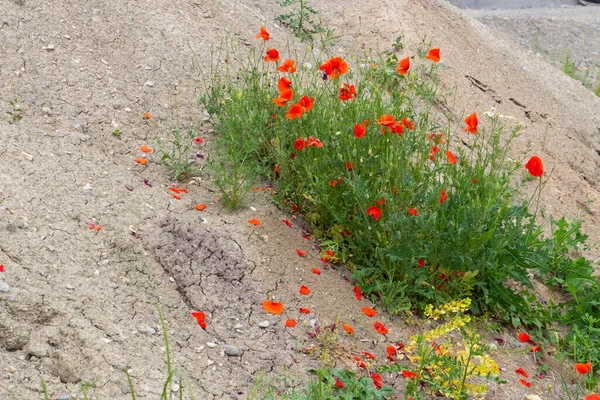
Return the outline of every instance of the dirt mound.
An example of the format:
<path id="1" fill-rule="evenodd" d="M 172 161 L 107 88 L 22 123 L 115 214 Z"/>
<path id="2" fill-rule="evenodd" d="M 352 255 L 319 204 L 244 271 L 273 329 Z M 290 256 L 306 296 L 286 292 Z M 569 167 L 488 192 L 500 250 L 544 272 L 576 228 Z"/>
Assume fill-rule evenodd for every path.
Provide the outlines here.
<path id="1" fill-rule="evenodd" d="M 196 102 L 198 94 L 190 47 L 198 54 L 201 66 L 209 66 L 211 49 L 220 45 L 226 27 L 230 36 L 250 45 L 260 25 L 269 26 L 275 47 L 285 48 L 288 32 L 272 22 L 281 11 L 274 1 L 230 1 L 144 0 L 118 3 L 108 0 L 73 2 L 58 0 L 50 3 L 4 2 L 0 12 L 0 61 L 1 115 L 14 110 L 8 102 L 16 98 L 24 113 L 21 122 L 0 118 L 0 262 L 6 266 L 0 298 L 0 398 L 40 399 L 40 377 L 45 377 L 52 400 L 78 396 L 81 383 L 98 382 L 88 393 L 100 399 L 131 399 L 123 368 L 129 366 L 139 398 L 158 398 L 165 378 L 164 345 L 155 306 L 159 301 L 165 315 L 174 364 L 191 381 L 198 399 L 245 397 L 261 371 L 305 376 L 305 369 L 316 364 L 314 358 L 296 351 L 307 342 L 311 325 L 326 326 L 337 320 L 354 325 L 355 337 L 340 336 L 339 342 L 348 349 L 368 349 L 384 360 L 386 344 L 403 340 L 416 331 L 398 318 L 383 314 L 380 319 L 390 330 L 385 337 L 374 332 L 373 323 L 359 311 L 368 301 L 356 302 L 345 272 L 322 267 L 315 241 L 306 241 L 294 219 L 274 207 L 265 192 L 250 193 L 248 201 L 254 208 L 229 214 L 218 201 L 208 173 L 186 184 L 191 192 L 178 201 L 169 195 L 169 173 L 153 154 L 147 167 L 134 164 L 141 145 L 151 146 L 178 125 L 197 124 L 198 133 L 206 142 L 196 149 L 207 161 L 213 153 L 213 137 Z M 325 23 L 344 36 L 331 50 L 332 54 L 361 54 L 364 48 L 382 49 L 403 33 L 408 55 L 425 36 L 442 49 L 444 89 L 459 88 L 447 106 L 458 126 L 466 113 L 493 108 L 524 121 L 527 126 L 515 150 L 516 159 L 537 152 L 554 172 L 541 200 L 547 214 L 584 217 L 584 227 L 595 243 L 600 243 L 600 112 L 600 100 L 562 72 L 441 1 L 417 0 L 384 0 L 377 3 L 340 1 L 314 2 Z M 285 316 L 276 318 L 261 311 L 261 301 L 268 298 L 285 302 Z M 520 353 L 500 361 L 509 370 L 521 366 L 534 368 L 532 361 Z M 490 398 L 521 398 L 526 389 L 511 386 L 492 393 Z M 206 331 L 199 328 L 189 312 L 206 307 L 210 323 Z M 244 352 L 241 357 L 224 355 L 224 344 L 231 344 Z M 284 328 L 285 317 L 299 320 L 296 330 Z M 337 366 L 354 366 L 352 358 L 336 358 Z M 311 296 L 299 296 L 298 289 L 303 283 L 311 288 Z M 193 208 L 198 201 L 209 205 L 202 214 Z M 298 314 L 298 306 L 311 308 L 311 315 Z M 298 258 L 296 247 L 308 251 L 307 257 Z M 247 224 L 249 218 L 260 218 L 261 226 Z M 282 223 L 281 218 L 293 219 L 293 229 Z M 312 267 L 324 268 L 320 276 L 311 273 Z M 506 350 L 517 348 L 517 343 L 507 342 Z M 384 381 L 399 381 L 391 373 Z M 122 138 L 112 135 L 118 127 Z M 257 327 L 268 320 L 269 328 Z"/>

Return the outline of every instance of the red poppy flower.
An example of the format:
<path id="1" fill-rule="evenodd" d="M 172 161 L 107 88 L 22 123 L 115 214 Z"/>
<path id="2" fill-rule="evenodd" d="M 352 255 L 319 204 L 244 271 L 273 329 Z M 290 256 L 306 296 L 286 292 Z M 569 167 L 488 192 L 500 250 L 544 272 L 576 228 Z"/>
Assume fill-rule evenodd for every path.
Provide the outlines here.
<path id="1" fill-rule="evenodd" d="M 440 193 L 440 199 L 439 201 L 441 205 L 448 199 L 448 195 L 446 193 L 444 189 L 442 189 Z"/>
<path id="2" fill-rule="evenodd" d="M 171 194 L 171 198 L 172 197 L 177 200 L 181 200 L 182 199 L 181 196 L 175 194 Z"/>
<path id="3" fill-rule="evenodd" d="M 341 88 L 340 89 L 340 98 L 342 101 L 346 101 L 351 99 L 356 96 L 357 93 L 354 85 L 350 85 L 347 83 L 343 83 L 343 87 Z"/>
<path id="4" fill-rule="evenodd" d="M 585 397 L 585 400 L 600 400 L 600 395 L 596 394 L 590 394 Z"/>
<path id="5" fill-rule="evenodd" d="M 361 291 L 357 285 L 355 285 L 354 288 L 355 296 L 358 301 L 361 301 L 362 297 Z"/>
<path id="6" fill-rule="evenodd" d="M 292 227 L 292 222 L 288 221 L 290 220 L 282 219 L 282 222 L 286 224 L 288 227 Z"/>
<path id="7" fill-rule="evenodd" d="M 410 57 L 405 57 L 407 58 L 402 59 L 399 61 L 399 65 L 397 66 L 396 67 L 397 72 L 401 75 L 405 75 L 407 74 L 410 67 Z"/>
<path id="8" fill-rule="evenodd" d="M 532 156 L 529 161 L 525 164 L 525 167 L 533 177 L 541 177 L 543 174 L 544 170 L 543 163 L 540 157 L 536 156 Z"/>
<path id="9" fill-rule="evenodd" d="M 301 257 L 305 257 L 307 253 L 307 251 L 301 251 L 300 249 L 296 248 L 296 250 L 297 254 Z"/>
<path id="10" fill-rule="evenodd" d="M 144 119 L 150 119 L 152 118 L 152 114 L 148 112 L 144 112 L 143 115 L 144 115 Z"/>
<path id="11" fill-rule="evenodd" d="M 373 354 L 369 353 L 370 352 L 363 351 L 362 354 L 366 357 L 372 360 L 375 358 Z"/>
<path id="12" fill-rule="evenodd" d="M 194 138 L 194 143 L 199 144 L 203 143 L 203 139 L 199 137 L 195 137 L 197 138 Z"/>
<path id="13" fill-rule="evenodd" d="M 201 312 L 192 312 L 191 314 L 193 318 L 197 321 L 198 325 L 203 329 L 206 329 L 207 325 L 205 321 L 205 313 Z"/>
<path id="14" fill-rule="evenodd" d="M 362 310 L 362 311 L 365 315 L 369 317 L 373 317 L 377 314 L 375 310 L 371 308 L 367 307 L 363 307 Z"/>
<path id="15" fill-rule="evenodd" d="M 338 181 L 336 180 L 329 180 L 328 183 L 330 186 L 334 187 L 338 185 Z"/>
<path id="16" fill-rule="evenodd" d="M 310 314 L 311 310 L 310 312 L 310 309 L 306 308 L 299 308 L 299 312 L 305 314 Z"/>
<path id="17" fill-rule="evenodd" d="M 525 333 L 521 332 L 520 334 L 519 332 L 518 338 L 521 342 L 525 343 L 529 341 L 531 336 Z"/>
<path id="18" fill-rule="evenodd" d="M 303 97 L 299 99 L 298 103 L 302 108 L 304 112 L 308 112 L 313 108 L 314 102 L 314 98 L 310 98 L 309 96 L 303 96 Z"/>
<path id="19" fill-rule="evenodd" d="M 248 219 L 248 223 L 249 223 L 255 226 L 259 226 L 260 224 L 260 220 L 256 219 L 257 218 L 253 218 L 249 220 Z"/>
<path id="20" fill-rule="evenodd" d="M 450 164 L 456 164 L 456 159 L 452 152 L 448 151 L 446 151 L 446 156 Z"/>
<path id="21" fill-rule="evenodd" d="M 143 158 L 136 158 L 136 163 L 144 165 L 147 165 L 148 161 L 147 159 Z"/>
<path id="22" fill-rule="evenodd" d="M 356 138 L 360 139 L 364 137 L 366 133 L 366 128 L 369 121 L 367 119 L 360 124 L 355 124 L 354 131 Z"/>
<path id="23" fill-rule="evenodd" d="M 267 50 L 266 55 L 264 58 L 265 63 L 266 62 L 271 62 L 269 61 L 275 62 L 280 60 L 279 52 L 276 49 L 272 48 Z"/>
<path id="24" fill-rule="evenodd" d="M 411 130 L 411 131 L 416 129 L 414 122 L 409 119 L 405 118 L 403 118 L 401 122 L 404 127 L 409 130 Z"/>
<path id="25" fill-rule="evenodd" d="M 293 104 L 289 109 L 287 113 L 286 114 L 286 118 L 290 120 L 292 120 L 296 118 L 301 118 L 303 113 L 303 109 L 301 105 L 299 104 Z"/>
<path id="26" fill-rule="evenodd" d="M 534 346 L 530 348 L 530 352 L 536 353 L 540 351 L 541 350 L 541 346 L 539 345 L 535 345 L 537 346 Z"/>
<path id="27" fill-rule="evenodd" d="M 408 212 L 409 212 L 410 215 L 414 216 L 418 216 L 418 213 L 416 209 L 412 208 L 410 208 Z"/>
<path id="28" fill-rule="evenodd" d="M 299 151 L 301 151 L 306 147 L 306 143 L 304 139 L 300 138 L 299 138 L 295 141 L 294 146 L 294 148 Z"/>
<path id="29" fill-rule="evenodd" d="M 367 209 L 366 214 L 372 216 L 374 220 L 378 221 L 377 220 L 381 217 L 382 212 L 379 208 L 375 206 L 372 206 Z"/>
<path id="30" fill-rule="evenodd" d="M 334 257 L 335 255 L 335 254 L 332 250 L 328 249 L 327 248 L 326 253 L 327 255 L 331 257 Z"/>
<path id="31" fill-rule="evenodd" d="M 354 164 L 351 162 L 345 162 L 344 164 L 345 168 L 349 171 L 352 171 L 354 168 Z"/>
<path id="32" fill-rule="evenodd" d="M 378 125 L 386 127 L 389 127 L 395 124 L 396 122 L 395 118 L 391 115 L 388 115 L 384 114 L 383 116 L 382 114 L 378 121 Z"/>
<path id="33" fill-rule="evenodd" d="M 296 68 L 294 60 L 289 59 L 285 59 L 281 65 L 277 70 L 283 73 L 294 73 L 296 72 Z"/>
<path id="34" fill-rule="evenodd" d="M 285 91 L 291 89 L 292 83 L 293 82 L 289 79 L 285 77 L 281 77 L 278 82 L 278 89 L 280 92 L 280 93 Z"/>
<path id="35" fill-rule="evenodd" d="M 266 29 L 265 27 L 261 26 L 260 29 L 260 33 L 255 36 L 255 38 L 259 39 L 261 38 L 265 41 L 271 40 L 270 39 L 270 35 Z"/>
<path id="36" fill-rule="evenodd" d="M 336 376 L 335 379 L 335 386 L 339 388 L 343 388 L 344 386 L 344 385 Z"/>
<path id="37" fill-rule="evenodd" d="M 322 148 L 323 146 L 322 142 L 318 139 L 314 138 L 315 137 L 310 136 L 308 141 L 307 146 L 314 147 Z"/>
<path id="38" fill-rule="evenodd" d="M 428 53 L 425 57 L 425 58 L 437 63 L 438 62 L 440 61 L 440 49 L 438 48 L 431 48 Z"/>
<path id="39" fill-rule="evenodd" d="M 443 136 L 443 134 L 439 134 L 431 133 L 432 134 L 428 135 L 428 139 L 432 140 L 434 143 L 439 145 L 444 143 Z"/>
<path id="40" fill-rule="evenodd" d="M 521 384 L 527 387 L 531 387 L 531 383 L 526 381 L 527 380 L 521 379 L 519 380 Z"/>
<path id="41" fill-rule="evenodd" d="M 403 131 L 405 127 L 402 123 L 397 122 L 390 126 L 390 128 L 391 132 L 400 136 L 402 136 L 403 132 Z"/>
<path id="42" fill-rule="evenodd" d="M 467 116 L 464 120 L 467 126 L 464 130 L 464 132 L 469 132 L 473 134 L 477 133 L 478 120 L 476 112 L 472 114 Z"/>
<path id="43" fill-rule="evenodd" d="M 308 295 L 310 294 L 310 290 L 307 286 L 303 285 L 300 288 L 299 293 L 302 295 Z"/>
<path id="44" fill-rule="evenodd" d="M 5 271 L 5 266 L 2 264 L 0 264 L 0 272 L 4 273 Z"/>
<path id="45" fill-rule="evenodd" d="M 333 57 L 318 68 L 323 71 L 329 77 L 334 80 L 339 76 L 348 73 L 348 64 L 340 57 Z"/>
<path id="46" fill-rule="evenodd" d="M 409 378 L 411 379 L 416 377 L 416 375 L 415 373 L 410 371 L 402 370 L 401 372 L 404 377 L 408 379 Z"/>
<path id="47" fill-rule="evenodd" d="M 418 261 L 418 266 L 422 268 L 423 267 L 425 267 L 426 263 L 425 259 L 420 258 Z"/>
<path id="48" fill-rule="evenodd" d="M 152 153 L 153 150 L 149 147 L 145 145 L 142 145 L 140 148 L 141 151 L 145 153 Z"/>
<path id="49" fill-rule="evenodd" d="M 383 385 L 381 376 L 377 373 L 371 372 L 371 376 L 373 381 L 374 386 L 376 386 L 379 390 Z"/>
<path id="50" fill-rule="evenodd" d="M 350 325 L 344 324 L 342 324 L 343 328 L 347 333 L 351 335 L 354 334 L 354 330 L 353 329 Z"/>
<path id="51" fill-rule="evenodd" d="M 196 210 L 201 211 L 205 210 L 207 206 L 205 205 L 207 204 L 202 203 L 201 204 L 197 204 L 195 207 Z"/>
<path id="52" fill-rule="evenodd" d="M 354 356 L 354 358 L 357 363 L 358 367 L 362 368 L 366 368 L 366 365 L 362 359 L 358 356 Z"/>
<path id="53" fill-rule="evenodd" d="M 388 329 L 381 323 L 382 322 L 376 321 L 374 325 L 375 330 L 379 333 L 383 335 L 384 335 L 388 333 Z"/>
<path id="54" fill-rule="evenodd" d="M 580 363 L 576 363 L 575 366 L 576 371 L 580 374 L 587 374 L 590 370 L 592 365 L 591 362 L 589 362 L 584 364 Z"/>
<path id="55" fill-rule="evenodd" d="M 385 203 L 385 199 L 384 197 L 380 198 L 382 199 L 376 200 L 376 205 L 384 205 Z"/>
<path id="56" fill-rule="evenodd" d="M 297 324 L 297 322 L 293 319 L 287 319 L 285 325 L 287 326 L 285 327 L 291 328 L 295 327 Z"/>
<path id="57" fill-rule="evenodd" d="M 293 91 L 290 89 L 284 89 L 284 90 L 280 92 L 280 96 L 276 98 L 273 99 L 273 101 L 278 107 L 282 107 L 293 98 Z"/>
<path id="58" fill-rule="evenodd" d="M 313 274 L 320 275 L 321 273 L 321 271 L 317 268 L 313 268 L 311 269 L 313 273 Z"/>
<path id="59" fill-rule="evenodd" d="M 430 160 L 433 162 L 435 159 L 435 155 L 441 151 L 440 148 L 434 145 L 432 145 L 430 151 Z"/>
<path id="60" fill-rule="evenodd" d="M 283 303 L 279 302 L 275 302 L 268 300 L 264 300 L 262 304 L 263 308 L 263 309 L 269 313 L 276 314 L 281 314 L 284 308 Z"/>
<path id="61" fill-rule="evenodd" d="M 520 375 L 526 378 L 530 377 L 529 376 L 523 368 L 520 368 L 515 371 L 515 373 L 518 375 Z"/>

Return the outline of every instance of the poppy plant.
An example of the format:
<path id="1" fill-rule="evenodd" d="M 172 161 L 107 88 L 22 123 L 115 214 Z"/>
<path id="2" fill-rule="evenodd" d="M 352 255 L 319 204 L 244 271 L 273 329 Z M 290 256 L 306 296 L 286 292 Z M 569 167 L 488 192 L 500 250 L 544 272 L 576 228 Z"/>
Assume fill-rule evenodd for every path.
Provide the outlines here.
<path id="1" fill-rule="evenodd" d="M 411 130 L 411 131 L 416 129 L 414 122 L 412 120 L 405 118 L 403 118 L 401 122 L 404 127 L 409 130 Z"/>
<path id="2" fill-rule="evenodd" d="M 199 137 L 195 137 L 197 138 L 193 138 L 195 139 L 193 140 L 195 144 L 199 144 L 203 143 L 203 139 Z"/>
<path id="3" fill-rule="evenodd" d="M 448 195 L 446 193 L 444 189 L 442 189 L 440 193 L 440 199 L 439 201 L 441 205 L 448 199 Z"/>
<path id="4" fill-rule="evenodd" d="M 367 120 L 366 120 L 359 124 L 355 124 L 354 131 L 355 137 L 359 139 L 363 138 L 365 136 L 366 132 L 366 128 L 369 121 Z"/>
<path id="5" fill-rule="evenodd" d="M 254 37 L 257 39 L 262 39 L 265 41 L 271 40 L 270 39 L 270 35 L 264 26 L 261 26 L 260 28 L 260 32 Z"/>
<path id="6" fill-rule="evenodd" d="M 207 204 L 202 203 L 201 204 L 197 204 L 195 207 L 196 210 L 201 211 L 205 210 L 207 206 L 205 205 Z"/>
<path id="7" fill-rule="evenodd" d="M 473 134 L 477 134 L 478 120 L 476 112 L 472 114 L 467 116 L 464 121 L 466 124 L 466 128 L 462 131 L 467 132 L 467 131 Z"/>
<path id="8" fill-rule="evenodd" d="M 343 83 L 343 87 L 341 88 L 340 89 L 340 96 L 339 96 L 342 101 L 346 101 L 354 98 L 357 94 L 356 89 L 354 85 L 350 85 L 347 83 Z"/>
<path id="9" fill-rule="evenodd" d="M 416 209 L 414 208 L 410 208 L 408 212 L 410 215 L 414 216 L 418 216 L 418 213 Z"/>
<path id="10" fill-rule="evenodd" d="M 290 108 L 286 114 L 286 118 L 290 120 L 296 119 L 297 118 L 301 118 L 303 113 L 303 109 L 301 105 L 299 104 L 293 104 Z"/>
<path id="11" fill-rule="evenodd" d="M 381 217 L 382 213 L 381 209 L 375 206 L 372 206 L 367 209 L 366 214 L 372 216 L 375 221 L 376 221 Z"/>
<path id="12" fill-rule="evenodd" d="M 305 314 L 309 314 L 311 313 L 310 309 L 306 308 L 299 308 L 299 312 Z"/>
<path id="13" fill-rule="evenodd" d="M 350 325 L 346 324 L 342 324 L 343 328 L 347 333 L 351 335 L 354 334 L 354 330 L 353 329 Z"/>
<path id="14" fill-rule="evenodd" d="M 390 126 L 390 128 L 391 132 L 400 136 L 402 136 L 403 132 L 403 131 L 405 127 L 402 123 L 397 122 Z"/>
<path id="15" fill-rule="evenodd" d="M 322 148 L 323 146 L 322 142 L 318 139 L 314 138 L 315 137 L 310 136 L 308 141 L 307 146 L 311 147 L 315 147 Z"/>
<path id="16" fill-rule="evenodd" d="M 302 295 L 308 295 L 310 294 L 310 290 L 307 286 L 303 285 L 300 288 L 299 293 Z"/>
<path id="17" fill-rule="evenodd" d="M 344 386 L 344 385 L 336 376 L 335 379 L 335 386 L 339 388 L 343 388 Z"/>
<path id="18" fill-rule="evenodd" d="M 425 57 L 425 58 L 430 60 L 436 63 L 440 61 L 440 49 L 438 48 L 431 48 L 428 53 Z"/>
<path id="19" fill-rule="evenodd" d="M 596 394 L 590 394 L 585 397 L 585 400 L 600 400 L 600 395 Z"/>
<path id="20" fill-rule="evenodd" d="M 374 325 L 374 329 L 379 333 L 383 335 L 387 334 L 388 333 L 388 329 L 381 323 L 382 322 L 376 321 Z"/>
<path id="21" fill-rule="evenodd" d="M 351 162 L 345 162 L 344 165 L 346 169 L 346 170 L 351 171 L 354 169 L 354 164 Z"/>
<path id="22" fill-rule="evenodd" d="M 0 272 L 4 273 L 5 271 L 5 266 L 2 264 L 0 264 Z"/>
<path id="23" fill-rule="evenodd" d="M 313 273 L 313 274 L 320 275 L 321 273 L 321 271 L 317 268 L 313 268 L 311 269 Z"/>
<path id="24" fill-rule="evenodd" d="M 147 159 L 143 158 L 136 158 L 135 162 L 139 164 L 146 165 L 147 165 L 148 161 Z"/>
<path id="25" fill-rule="evenodd" d="M 292 225 L 293 225 L 291 221 L 284 219 L 282 219 L 282 222 L 286 224 L 288 227 L 292 227 Z"/>
<path id="26" fill-rule="evenodd" d="M 144 145 L 140 147 L 140 150 L 145 153 L 152 153 L 153 149 L 145 145 Z"/>
<path id="27" fill-rule="evenodd" d="M 268 300 L 264 300 L 262 304 L 264 310 L 272 314 L 279 314 L 283 311 L 284 307 L 283 303 L 279 302 L 276 302 Z"/>
<path id="28" fill-rule="evenodd" d="M 543 174 L 544 170 L 543 163 L 540 157 L 538 156 L 532 156 L 529 160 L 525 165 L 525 167 L 533 177 L 541 177 Z"/>
<path id="29" fill-rule="evenodd" d="M 367 307 L 363 307 L 362 310 L 363 314 L 364 314 L 368 317 L 373 317 L 377 314 L 375 310 L 371 308 Z"/>
<path id="30" fill-rule="evenodd" d="M 369 353 L 370 352 L 363 351 L 362 354 L 366 357 L 372 360 L 375 358 L 373 354 Z"/>
<path id="31" fill-rule="evenodd" d="M 341 75 L 345 75 L 348 71 L 348 64 L 340 57 L 333 57 L 318 68 L 322 71 L 333 80 L 337 79 Z"/>
<path id="32" fill-rule="evenodd" d="M 281 65 L 277 70 L 283 73 L 295 73 L 297 69 L 296 68 L 294 60 L 290 59 L 285 59 Z"/>
<path id="33" fill-rule="evenodd" d="M 255 226 L 259 226 L 260 224 L 260 220 L 256 219 L 257 218 L 253 218 L 249 220 L 248 219 L 248 223 L 249 223 Z"/>
<path id="34" fill-rule="evenodd" d="M 270 48 L 272 49 L 268 49 L 264 58 L 264 61 L 267 62 L 276 62 L 280 60 L 280 56 L 278 51 L 274 48 Z"/>
<path id="35" fill-rule="evenodd" d="M 362 359 L 358 356 L 354 356 L 354 358 L 357 363 L 358 367 L 362 368 L 366 368 L 366 365 Z"/>
<path id="36" fill-rule="evenodd" d="M 387 355 L 386 358 L 393 362 L 395 361 L 396 352 L 397 350 L 396 346 L 392 345 L 388 346 L 386 348 Z"/>
<path id="37" fill-rule="evenodd" d="M 420 267 L 421 268 L 426 266 L 426 263 L 425 259 L 421 258 L 419 259 L 418 260 L 418 264 L 417 262 L 418 267 Z"/>
<path id="38" fill-rule="evenodd" d="M 399 61 L 399 65 L 395 67 L 397 71 L 400 75 L 407 75 L 410 67 L 410 57 L 405 57 L 407 58 L 402 59 Z"/>
<path id="39" fill-rule="evenodd" d="M 287 326 L 285 327 L 291 328 L 295 327 L 297 324 L 297 322 L 293 319 L 287 319 L 285 325 Z"/>
<path id="40" fill-rule="evenodd" d="M 450 164 L 456 164 L 456 159 L 454 155 L 451 151 L 446 151 L 446 156 Z"/>
<path id="41" fill-rule="evenodd" d="M 291 89 L 292 83 L 292 81 L 285 77 L 281 77 L 278 82 L 278 90 L 281 92 Z"/>
<path id="42" fill-rule="evenodd" d="M 582 363 L 577 363 L 575 364 L 575 368 L 578 373 L 583 375 L 588 373 L 590 370 L 592 366 L 591 362 L 589 362 L 584 364 Z"/>
<path id="43" fill-rule="evenodd" d="M 430 160 L 433 162 L 435 159 L 435 155 L 441 151 L 440 148 L 434 145 L 432 145 L 430 151 Z"/>
<path id="44" fill-rule="evenodd" d="M 143 115 L 144 115 L 144 119 L 150 119 L 152 118 L 152 114 L 148 112 L 144 112 Z"/>

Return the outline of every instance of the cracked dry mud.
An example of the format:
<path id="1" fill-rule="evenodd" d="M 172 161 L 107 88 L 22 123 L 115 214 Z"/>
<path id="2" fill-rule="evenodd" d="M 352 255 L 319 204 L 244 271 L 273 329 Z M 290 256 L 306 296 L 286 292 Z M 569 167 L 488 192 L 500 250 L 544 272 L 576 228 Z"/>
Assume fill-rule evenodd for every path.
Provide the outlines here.
<path id="1" fill-rule="evenodd" d="M 11 288 L 0 296 L 0 398 L 42 399 L 40 379 L 45 378 L 51 399 L 78 394 L 80 383 L 96 381 L 88 394 L 97 399 L 129 399 L 123 367 L 129 366 L 139 398 L 158 399 L 166 374 L 163 340 L 156 311 L 157 302 L 161 303 L 171 344 L 173 364 L 191 383 L 198 399 L 245 398 L 261 373 L 271 377 L 284 371 L 301 383 L 316 360 L 298 350 L 310 345 L 305 326 L 314 318 L 323 326 L 339 319 L 354 326 L 356 337 L 341 336 L 337 366 L 356 368 L 348 354 L 365 349 L 384 360 L 386 344 L 403 340 L 420 329 L 384 312 L 377 316 L 391 330 L 386 338 L 376 333 L 360 311 L 367 301 L 357 302 L 342 270 L 325 270 L 317 277 L 309 269 L 322 266 L 313 242 L 304 241 L 296 224 L 291 230 L 280 219 L 291 217 L 273 206 L 266 192 L 251 193 L 247 202 L 256 208 L 227 213 L 214 199 L 216 194 L 208 173 L 186 185 L 190 192 L 179 202 L 168 196 L 169 172 L 153 159 L 146 168 L 135 164 L 141 144 L 153 147 L 158 138 L 167 136 L 179 120 L 183 127 L 194 123 L 205 142 L 198 150 L 207 157 L 197 165 L 202 169 L 212 154 L 213 134 L 196 104 L 198 72 L 192 68 L 193 51 L 206 72 L 211 48 L 219 47 L 225 31 L 249 47 L 259 26 L 266 25 L 271 31 L 273 47 L 284 48 L 288 32 L 272 22 L 279 10 L 274 1 L 194 0 L 56 1 L 49 3 L 5 0 L 0 8 L 0 109 L 4 116 L 10 99 L 19 98 L 25 119 L 13 125 L 0 118 L 0 262 L 7 268 L 0 278 Z M 458 87 L 454 102 L 446 105 L 459 125 L 464 113 L 494 107 L 525 122 L 527 126 L 514 151 L 516 159 L 535 151 L 554 172 L 541 201 L 548 214 L 581 217 L 593 243 L 599 244 L 600 100 L 552 66 L 516 47 L 440 0 L 382 0 L 377 8 L 366 2 L 336 0 L 316 5 L 326 23 L 345 36 L 332 50 L 337 54 L 355 53 L 390 42 L 403 31 L 408 52 L 414 50 L 424 34 L 442 48 L 444 63 L 451 67 L 441 74 L 443 89 Z M 506 346 L 493 355 L 508 372 L 520 366 L 534 370 L 534 363 L 509 331 Z M 529 390 L 515 385 L 491 386 L 488 399 L 521 399 L 525 393 L 541 392 L 557 378 L 553 372 Z M 267 315 L 260 306 L 266 297 L 284 302 L 286 309 L 281 317 Z M 196 310 L 206 311 L 209 326 L 202 331 L 189 314 Z M 223 355 L 224 343 L 243 350 L 241 358 Z M 385 375 L 384 380 L 400 388 L 403 383 L 397 376 Z M 285 318 L 300 320 L 296 329 L 284 329 Z M 297 292 L 301 284 L 311 287 L 311 296 L 301 297 Z M 208 209 L 200 214 L 193 207 L 197 201 L 207 203 Z M 262 226 L 253 227 L 245 221 L 259 217 Z M 312 309 L 310 316 L 298 315 L 300 306 Z M 308 250 L 307 258 L 299 258 L 294 248 Z M 121 140 L 111 135 L 117 126 L 123 133 Z M 87 229 L 90 223 L 102 225 L 101 231 Z M 271 322 L 268 328 L 257 327 L 264 320 Z M 143 112 L 150 112 L 154 118 L 145 121 Z"/>

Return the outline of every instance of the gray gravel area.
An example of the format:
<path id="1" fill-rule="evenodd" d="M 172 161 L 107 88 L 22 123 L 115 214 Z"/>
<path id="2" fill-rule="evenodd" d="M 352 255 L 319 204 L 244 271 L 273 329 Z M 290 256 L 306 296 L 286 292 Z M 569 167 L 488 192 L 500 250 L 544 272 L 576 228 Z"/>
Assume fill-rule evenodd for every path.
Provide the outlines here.
<path id="1" fill-rule="evenodd" d="M 600 6 L 563 6 L 552 7 L 533 7 L 524 9 L 498 10 L 464 10 L 469 14 L 485 24 L 505 34 L 517 43 L 535 53 L 542 55 L 549 61 L 559 67 L 563 65 L 567 57 L 574 62 L 578 70 L 577 76 L 587 87 L 594 89 L 600 84 L 599 80 L 600 60 Z"/>

